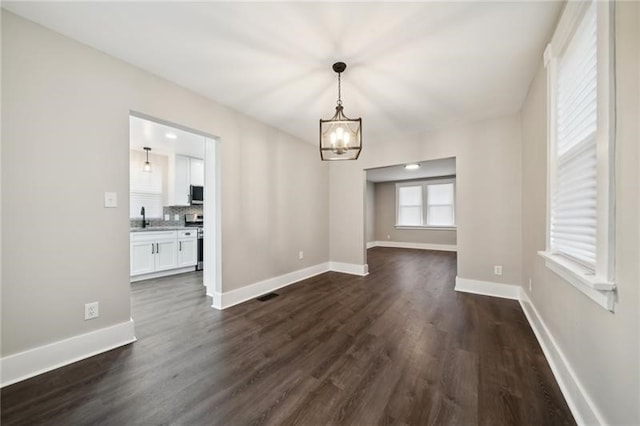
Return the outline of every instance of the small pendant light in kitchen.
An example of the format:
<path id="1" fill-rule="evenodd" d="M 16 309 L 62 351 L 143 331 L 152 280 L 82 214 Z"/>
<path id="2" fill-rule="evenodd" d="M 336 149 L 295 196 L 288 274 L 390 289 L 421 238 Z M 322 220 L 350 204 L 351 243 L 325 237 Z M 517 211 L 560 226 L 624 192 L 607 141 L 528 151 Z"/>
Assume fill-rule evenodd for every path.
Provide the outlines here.
<path id="1" fill-rule="evenodd" d="M 149 151 L 152 149 L 149 147 L 145 147 L 143 148 L 146 152 L 146 162 L 144 163 L 143 170 L 145 172 L 151 172 L 152 170 L 151 165 L 149 161 Z"/>
<path id="2" fill-rule="evenodd" d="M 323 161 L 340 160 L 356 160 L 360 154 L 362 146 L 361 134 L 361 118 L 355 119 L 349 119 L 344 115 L 341 97 L 341 74 L 346 68 L 346 64 L 342 62 L 333 63 L 333 69 L 338 75 L 338 97 L 335 115 L 331 119 L 327 120 L 320 119 L 320 148 L 321 158 Z"/>

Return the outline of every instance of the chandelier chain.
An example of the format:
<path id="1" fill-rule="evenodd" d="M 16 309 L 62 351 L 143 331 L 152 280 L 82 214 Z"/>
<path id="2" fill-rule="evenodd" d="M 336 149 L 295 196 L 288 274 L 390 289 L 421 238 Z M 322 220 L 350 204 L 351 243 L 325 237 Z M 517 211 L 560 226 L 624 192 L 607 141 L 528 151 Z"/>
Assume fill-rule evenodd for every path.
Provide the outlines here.
<path id="1" fill-rule="evenodd" d="M 341 73 L 338 73 L 338 96 L 337 105 L 340 106 L 342 105 L 341 96 Z"/>

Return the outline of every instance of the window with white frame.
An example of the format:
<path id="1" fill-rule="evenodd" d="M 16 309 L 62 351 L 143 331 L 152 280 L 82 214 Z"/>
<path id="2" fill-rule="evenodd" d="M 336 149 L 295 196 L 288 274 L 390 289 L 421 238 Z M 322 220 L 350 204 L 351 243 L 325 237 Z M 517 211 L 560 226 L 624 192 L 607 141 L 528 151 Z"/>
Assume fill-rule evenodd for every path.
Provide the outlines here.
<path id="1" fill-rule="evenodd" d="M 422 198 L 423 189 L 421 185 L 416 185 L 414 186 L 402 186 L 397 189 L 398 198 L 397 219 L 397 224 L 401 226 L 422 226 L 423 222 L 423 207 Z"/>
<path id="2" fill-rule="evenodd" d="M 396 183 L 396 227 L 416 227 L 420 228 L 441 227 L 455 227 L 455 221 L 455 185 L 453 179 L 403 183 Z"/>
<path id="3" fill-rule="evenodd" d="M 163 175 L 164 171 L 162 165 L 155 161 L 151 172 L 143 171 L 143 166 L 144 156 L 141 151 L 137 151 L 131 150 L 130 155 L 130 219 L 141 219 L 141 208 L 145 206 L 145 214 L 147 219 L 158 219 L 163 217 Z M 159 158 L 159 156 L 154 156 L 154 158 Z"/>
<path id="4" fill-rule="evenodd" d="M 614 139 L 612 130 L 614 111 L 612 84 L 614 73 L 610 56 L 613 51 L 610 20 L 612 3 L 606 2 L 568 2 L 551 42 L 545 51 L 545 61 L 548 77 L 548 173 L 549 185 L 547 250 L 539 253 L 546 259 L 546 265 L 606 309 L 613 310 L 615 299 L 615 287 L 613 273 L 613 146 Z"/>

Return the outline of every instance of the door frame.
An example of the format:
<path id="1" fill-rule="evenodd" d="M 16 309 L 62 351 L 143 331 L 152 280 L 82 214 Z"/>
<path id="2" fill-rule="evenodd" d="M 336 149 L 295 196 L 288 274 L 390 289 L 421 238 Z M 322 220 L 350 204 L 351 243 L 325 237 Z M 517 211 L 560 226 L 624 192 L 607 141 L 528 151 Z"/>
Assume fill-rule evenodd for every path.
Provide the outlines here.
<path id="1" fill-rule="evenodd" d="M 204 229 L 204 259 L 203 284 L 206 288 L 206 294 L 213 298 L 212 308 L 221 309 L 221 301 L 216 302 L 216 296 L 222 294 L 221 247 L 222 240 L 221 227 L 221 183 L 220 138 L 212 134 L 168 121 L 136 111 L 130 110 L 129 115 L 193 133 L 204 137 L 204 164 L 205 180 L 203 214 L 208 225 Z"/>

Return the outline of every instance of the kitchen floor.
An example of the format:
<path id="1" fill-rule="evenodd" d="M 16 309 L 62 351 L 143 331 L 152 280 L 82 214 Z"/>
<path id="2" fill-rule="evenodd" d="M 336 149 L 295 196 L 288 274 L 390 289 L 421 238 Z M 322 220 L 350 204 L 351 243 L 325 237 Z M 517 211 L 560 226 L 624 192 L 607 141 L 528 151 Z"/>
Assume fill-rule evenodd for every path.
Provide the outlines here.
<path id="1" fill-rule="evenodd" d="M 201 272 L 132 283 L 132 309 L 136 327 L 137 342 L 2 389 L 2 424 L 186 424 L 190 425 L 299 424 L 454 424 L 458 425 L 575 424 L 534 335 L 517 301 L 454 292 L 456 253 L 386 248 L 368 249 L 370 274 L 364 278 L 330 271 L 277 291 L 279 296 L 264 302 L 253 300 L 223 311 L 214 310 L 205 294 Z"/>

